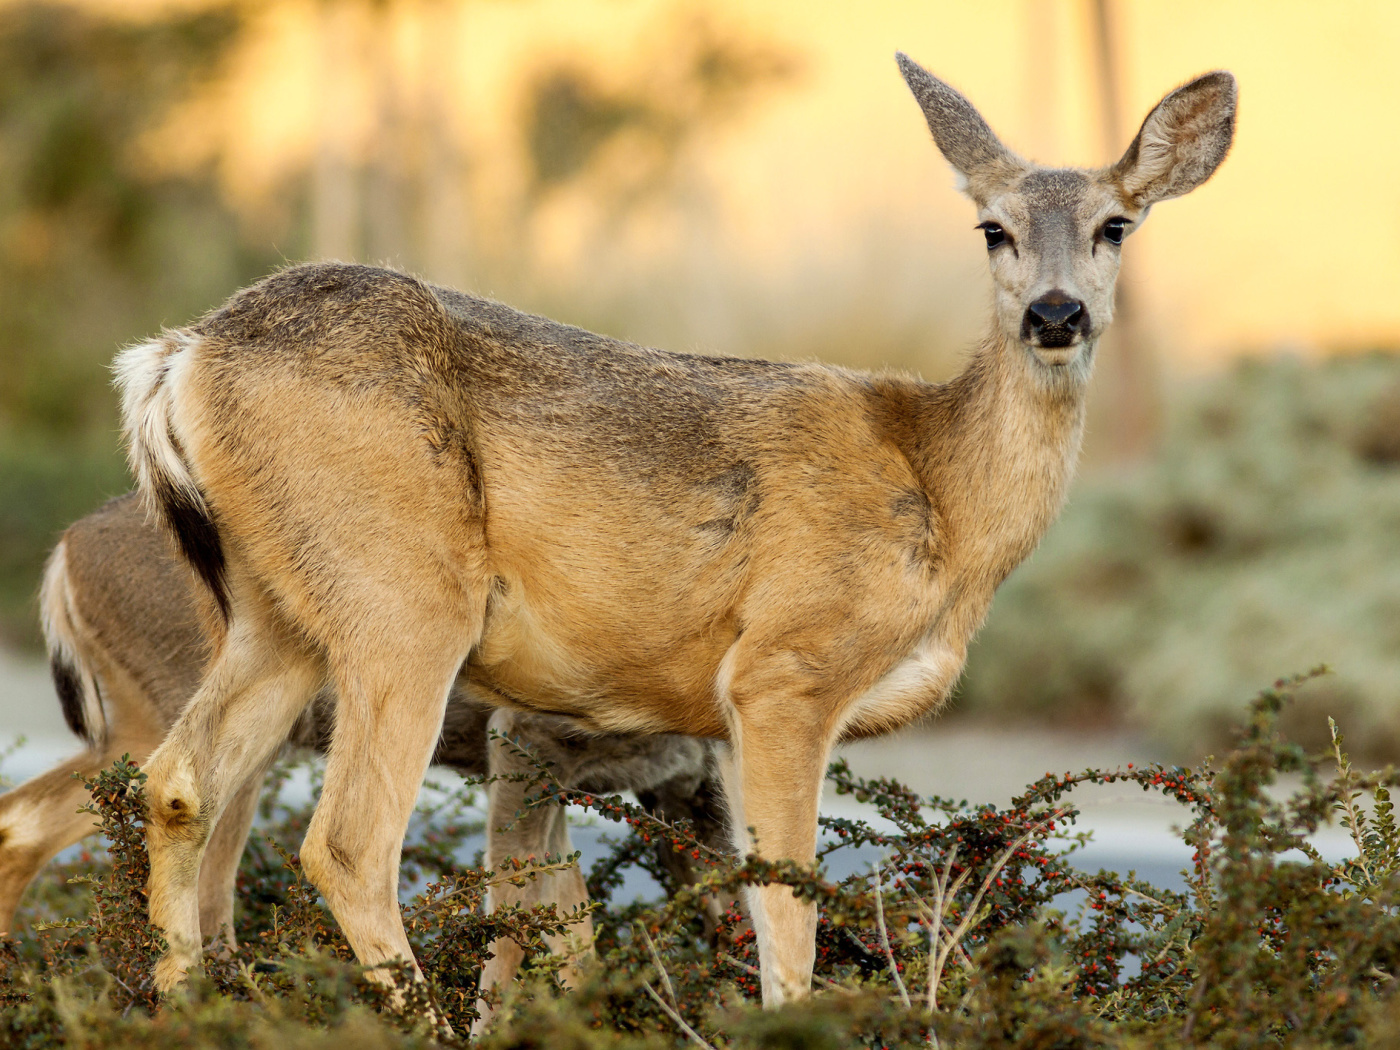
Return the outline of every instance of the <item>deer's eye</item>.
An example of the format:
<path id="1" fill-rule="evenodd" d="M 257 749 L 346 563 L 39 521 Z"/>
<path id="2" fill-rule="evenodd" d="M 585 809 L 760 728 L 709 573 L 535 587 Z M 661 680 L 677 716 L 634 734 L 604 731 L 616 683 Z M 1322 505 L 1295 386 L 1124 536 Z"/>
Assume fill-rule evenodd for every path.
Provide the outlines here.
<path id="1" fill-rule="evenodd" d="M 994 249 L 1007 241 L 1005 230 L 997 223 L 989 221 L 981 224 L 976 228 L 983 230 L 988 250 Z"/>
<path id="2" fill-rule="evenodd" d="M 1125 218 L 1115 217 L 1106 221 L 1101 231 L 1102 238 L 1113 245 L 1121 245 L 1130 221 Z"/>

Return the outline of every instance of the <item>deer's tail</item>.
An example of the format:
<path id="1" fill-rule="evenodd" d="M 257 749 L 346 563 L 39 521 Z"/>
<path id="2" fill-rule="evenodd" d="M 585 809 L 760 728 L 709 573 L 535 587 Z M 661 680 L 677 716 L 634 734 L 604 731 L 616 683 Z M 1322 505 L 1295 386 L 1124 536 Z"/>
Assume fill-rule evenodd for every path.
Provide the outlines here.
<path id="1" fill-rule="evenodd" d="M 225 622 L 229 615 L 224 552 L 212 510 L 194 476 L 184 450 L 177 418 L 179 380 L 198 345 L 198 336 L 187 330 L 172 330 L 150 341 L 125 348 L 113 363 L 117 385 L 121 393 L 123 426 L 128 445 L 128 458 L 145 507 L 171 535 L 186 560 L 211 593 Z"/>
<path id="2" fill-rule="evenodd" d="M 41 620 L 48 653 L 51 674 L 65 720 L 72 731 L 93 748 L 100 747 L 107 735 L 107 722 L 100 690 L 93 669 L 83 657 L 81 622 L 75 606 L 67 565 L 66 540 L 61 540 L 47 561 L 40 593 Z"/>

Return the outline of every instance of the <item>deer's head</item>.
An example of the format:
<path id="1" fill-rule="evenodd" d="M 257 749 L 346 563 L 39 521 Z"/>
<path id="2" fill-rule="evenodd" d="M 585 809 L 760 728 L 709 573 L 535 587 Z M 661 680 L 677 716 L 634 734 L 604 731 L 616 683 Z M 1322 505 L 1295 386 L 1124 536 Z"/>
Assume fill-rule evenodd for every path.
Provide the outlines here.
<path id="1" fill-rule="evenodd" d="M 1210 72 L 1170 92 L 1150 111 L 1137 136 L 1119 161 L 1102 169 L 1051 169 L 1026 161 L 1007 149 L 967 99 L 901 53 L 897 60 L 940 149 L 959 177 L 960 188 L 976 203 L 994 280 L 996 320 L 1009 345 L 1024 347 L 1042 365 L 1056 369 L 1086 364 L 1088 352 L 1111 319 L 1121 245 L 1156 202 L 1185 194 L 1205 182 L 1223 160 L 1232 142 L 1236 101 L 1236 80 L 1227 72 Z"/>

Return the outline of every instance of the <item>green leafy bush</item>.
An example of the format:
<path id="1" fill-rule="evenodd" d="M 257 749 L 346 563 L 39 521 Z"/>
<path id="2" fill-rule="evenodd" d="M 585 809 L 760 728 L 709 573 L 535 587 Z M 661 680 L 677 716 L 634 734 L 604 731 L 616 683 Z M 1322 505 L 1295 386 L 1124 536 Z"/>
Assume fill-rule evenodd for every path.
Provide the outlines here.
<path id="1" fill-rule="evenodd" d="M 824 818 L 824 856 L 855 849 L 879 851 L 875 869 L 832 882 L 818 869 L 710 853 L 684 826 L 666 825 L 621 799 L 564 790 L 542 768 L 530 806 L 566 801 L 627 829 L 591 874 L 599 957 L 578 988 L 563 994 L 542 938 L 579 919 L 544 908 L 483 916 L 484 890 L 493 879 L 531 878 L 565 857 L 489 872 L 452 861 L 473 829 L 459 794 L 407 853 L 425 888 L 403 906 L 407 924 L 428 981 L 415 986 L 401 967 L 393 990 L 366 981 L 284 843 L 304 828 L 307 808 L 274 802 L 265 808 L 264 845 L 249 852 L 243 877 L 257 877 L 259 894 L 241 913 L 238 951 L 210 957 L 186 989 L 162 1002 L 151 991 L 148 970 L 161 942 L 144 917 L 141 773 L 127 763 L 102 773 L 92 787 L 113 859 L 101 869 L 86 857 L 48 873 L 30 913 L 52 916 L 20 940 L 4 942 L 0 966 L 0 1042 L 17 1046 L 411 1047 L 461 1043 L 476 1012 L 477 975 L 492 938 L 506 932 L 531 946 L 525 971 L 481 1046 L 570 1048 L 717 1047 L 1108 1047 L 1389 1045 L 1400 1033 L 1395 974 L 1400 966 L 1400 832 L 1389 791 L 1394 773 L 1358 774 L 1334 725 L 1327 751 L 1312 755 L 1280 734 L 1279 715 L 1306 677 L 1279 683 L 1256 700 L 1236 746 L 1220 763 L 1195 770 L 1157 766 L 1045 776 L 1003 810 L 917 796 L 894 781 L 857 779 L 839 762 L 828 774 L 835 790 L 869 805 L 869 819 Z M 1153 887 L 1131 875 L 1077 870 L 1072 787 L 1122 781 L 1161 793 L 1183 805 L 1184 840 L 1196 851 L 1184 892 Z M 777 880 L 819 906 L 817 974 L 813 999 L 768 1012 L 758 1009 L 754 938 L 732 907 L 713 938 L 705 933 L 705 895 Z M 621 868 L 645 865 L 669 892 L 661 901 L 613 900 Z M 1308 837 L 1335 814 L 1352 834 L 1357 855 L 1335 863 L 1317 854 Z M 702 875 L 696 886 L 676 886 L 657 848 L 689 851 Z M 1286 799 L 1276 793 L 1281 774 L 1301 785 Z"/>

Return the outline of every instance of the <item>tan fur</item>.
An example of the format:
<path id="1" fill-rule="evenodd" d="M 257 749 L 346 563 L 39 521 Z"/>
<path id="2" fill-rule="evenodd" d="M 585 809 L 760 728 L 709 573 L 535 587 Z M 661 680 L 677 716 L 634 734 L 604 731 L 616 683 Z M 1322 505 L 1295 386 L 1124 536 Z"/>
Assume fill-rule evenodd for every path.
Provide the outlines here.
<path id="1" fill-rule="evenodd" d="M 194 961 L 191 875 L 216 812 L 239 771 L 271 747 L 320 672 L 333 678 L 341 699 L 325 789 L 302 856 L 362 962 L 411 957 L 391 889 L 408 807 L 428 759 L 449 685 L 463 663 L 475 694 L 500 707 L 561 713 L 597 729 L 684 733 L 728 740 L 731 819 L 766 856 L 812 860 L 822 773 L 837 738 L 884 731 L 938 707 L 947 697 L 997 585 L 1034 546 L 1061 506 L 1078 451 L 1094 347 L 1110 316 L 1119 255 L 1106 223 L 1137 224 L 1153 202 L 1199 185 L 1222 158 L 1233 128 L 1234 80 L 1212 73 L 1167 96 L 1124 161 L 1106 170 L 1041 169 L 1009 153 L 963 97 L 901 55 L 899 62 L 938 144 L 1004 242 L 989 253 L 996 298 L 991 332 L 960 377 L 942 386 L 827 367 L 668 354 L 607 339 L 385 270 L 329 264 L 294 267 L 242 292 L 198 323 L 126 353 L 119 370 L 148 384 L 128 397 L 127 431 L 143 490 L 231 612 L 228 638 L 187 711 L 150 763 L 152 909 L 173 945 L 157 977 L 166 988 Z M 767 1004 L 807 993 L 816 913 L 778 886 L 751 893 Z"/>
<path id="2" fill-rule="evenodd" d="M 203 621 L 218 621 L 214 607 L 171 552 L 132 494 L 115 500 L 69 528 L 51 556 L 41 598 L 50 653 L 66 661 L 82 687 L 88 751 L 0 797 L 0 932 L 11 930 L 17 901 L 40 867 L 57 852 L 94 830 L 92 818 L 77 812 L 88 798 L 73 772 L 90 776 L 125 753 L 143 763 L 173 725 L 200 682 L 209 656 Z M 676 737 L 598 737 L 550 716 L 520 715 L 496 726 L 551 764 L 561 783 L 600 792 L 659 791 L 667 801 L 651 808 L 694 820 L 700 833 L 717 844 L 724 828 L 699 800 L 708 774 L 708 749 L 697 741 Z M 198 871 L 198 935 L 219 945 L 233 945 L 234 881 L 264 776 L 260 765 L 235 793 L 218 819 Z M 530 771 L 519 751 L 487 747 L 488 708 L 473 699 L 465 678 L 454 689 L 434 759 L 470 776 Z M 537 807 L 512 826 L 523 792 L 494 787 L 488 811 L 488 864 L 496 868 L 508 857 L 572 852 L 562 809 Z M 324 750 L 329 743 L 335 698 L 327 693 L 306 709 L 289 734 L 294 743 Z M 587 900 L 578 867 L 536 884 L 518 899 L 523 903 L 555 901 L 566 909 Z M 500 944 L 482 987 L 511 980 L 520 950 Z M 592 940 L 586 929 L 575 947 L 559 942 L 576 969 Z"/>

